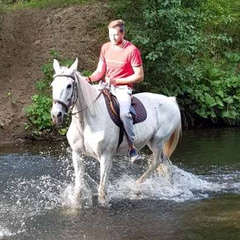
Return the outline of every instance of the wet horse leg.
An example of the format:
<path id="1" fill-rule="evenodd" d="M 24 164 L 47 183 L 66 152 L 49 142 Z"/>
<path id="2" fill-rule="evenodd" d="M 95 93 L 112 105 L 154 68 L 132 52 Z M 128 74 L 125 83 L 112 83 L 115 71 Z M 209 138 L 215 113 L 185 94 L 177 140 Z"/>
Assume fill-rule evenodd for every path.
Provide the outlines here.
<path id="1" fill-rule="evenodd" d="M 151 157 L 151 161 L 149 161 L 149 166 L 147 170 L 144 173 L 137 181 L 136 180 L 137 184 L 139 184 L 145 181 L 150 175 L 152 173 L 157 169 L 160 164 L 162 160 L 161 159 L 161 153 L 163 150 L 163 148 L 161 144 L 154 144 L 152 143 L 150 148 L 153 152 L 152 156 Z"/>
<path id="2" fill-rule="evenodd" d="M 108 156 L 102 155 L 100 159 L 100 180 L 98 192 L 98 201 L 99 205 L 103 207 L 107 207 L 108 205 L 107 192 L 109 175 L 112 167 L 112 156 Z"/>
<path id="3" fill-rule="evenodd" d="M 75 177 L 74 196 L 74 204 L 77 205 L 81 204 L 80 205 L 79 208 L 82 205 L 84 197 L 84 178 L 85 168 L 83 159 L 83 155 L 72 151 L 72 158 L 74 167 Z"/>
<path id="4" fill-rule="evenodd" d="M 160 174 L 166 178 L 168 182 L 173 183 L 173 175 L 172 164 L 169 158 L 162 152 L 162 161 L 158 168 L 157 167 L 158 174 Z"/>

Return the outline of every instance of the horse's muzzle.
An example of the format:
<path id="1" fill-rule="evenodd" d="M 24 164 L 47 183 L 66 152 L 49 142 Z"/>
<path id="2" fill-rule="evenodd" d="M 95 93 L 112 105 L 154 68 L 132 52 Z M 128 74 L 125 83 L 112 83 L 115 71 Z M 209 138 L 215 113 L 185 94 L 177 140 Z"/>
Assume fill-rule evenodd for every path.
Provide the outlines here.
<path id="1" fill-rule="evenodd" d="M 61 114 L 61 112 L 58 112 L 60 113 L 55 116 L 56 115 L 52 115 L 52 120 L 54 124 L 59 125 L 63 124 L 64 120 L 64 118 Z"/>
<path id="2" fill-rule="evenodd" d="M 63 109 L 55 108 L 53 107 L 51 111 L 51 117 L 54 124 L 59 125 L 63 124 L 64 122 L 64 120 L 66 113 Z"/>

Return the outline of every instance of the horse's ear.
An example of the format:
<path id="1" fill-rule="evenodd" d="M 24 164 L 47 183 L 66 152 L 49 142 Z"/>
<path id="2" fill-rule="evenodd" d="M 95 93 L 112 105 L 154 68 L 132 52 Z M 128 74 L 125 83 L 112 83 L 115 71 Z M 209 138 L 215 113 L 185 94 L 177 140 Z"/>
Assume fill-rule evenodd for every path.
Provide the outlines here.
<path id="1" fill-rule="evenodd" d="M 58 61 L 59 60 L 54 59 L 53 63 L 53 67 L 55 71 L 55 73 L 59 71 L 60 69 L 60 65 Z"/>
<path id="2" fill-rule="evenodd" d="M 70 68 L 70 69 L 74 74 L 77 70 L 78 64 L 78 59 L 77 57 L 75 61 Z"/>

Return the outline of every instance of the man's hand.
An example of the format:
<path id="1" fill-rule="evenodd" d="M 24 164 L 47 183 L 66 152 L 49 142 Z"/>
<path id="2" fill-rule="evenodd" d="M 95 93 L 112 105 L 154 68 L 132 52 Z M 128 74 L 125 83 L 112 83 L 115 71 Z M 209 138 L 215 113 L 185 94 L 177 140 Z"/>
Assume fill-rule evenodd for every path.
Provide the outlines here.
<path id="1" fill-rule="evenodd" d="M 85 76 L 85 81 L 88 81 L 86 82 L 91 83 L 92 82 L 90 77 L 88 75 L 86 78 Z"/>
<path id="2" fill-rule="evenodd" d="M 115 78 L 105 77 L 105 80 L 107 84 L 114 85 L 114 86 L 117 85 L 117 80 Z"/>

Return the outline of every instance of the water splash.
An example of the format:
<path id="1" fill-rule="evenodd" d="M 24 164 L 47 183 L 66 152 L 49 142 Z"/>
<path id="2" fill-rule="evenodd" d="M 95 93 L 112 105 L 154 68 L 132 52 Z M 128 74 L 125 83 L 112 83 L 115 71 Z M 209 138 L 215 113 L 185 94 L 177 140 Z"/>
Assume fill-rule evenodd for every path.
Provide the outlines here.
<path id="1" fill-rule="evenodd" d="M 181 169 L 176 166 L 173 166 L 173 184 L 169 183 L 164 177 L 159 176 L 155 176 L 148 179 L 141 185 L 137 185 L 134 178 L 128 175 L 124 175 L 114 182 L 109 188 L 112 199 L 149 199 L 168 200 L 178 202 L 182 202 L 192 200 L 197 200 L 207 198 L 212 194 L 221 192 L 225 190 L 229 192 L 229 191 L 236 192 L 238 188 L 240 183 L 233 182 L 231 185 L 229 184 L 211 181 L 209 181 L 208 177 L 198 176 L 188 172 Z"/>
<path id="2" fill-rule="evenodd" d="M 65 188 L 65 184 L 52 178 L 48 176 L 43 176 L 38 180 L 28 180 L 24 178 L 10 181 L 7 183 L 7 187 L 0 196 L 1 199 L 0 204 L 0 237 L 15 235 L 26 231 L 26 221 L 31 220 L 34 216 L 45 213 L 50 210 L 55 209 L 61 206 L 59 194 L 61 189 Z"/>
<path id="3" fill-rule="evenodd" d="M 61 194 L 61 203 L 63 207 L 72 208 L 76 208 L 76 209 L 80 208 L 85 209 L 91 208 L 93 206 L 92 195 L 93 197 L 93 192 L 91 187 L 89 186 L 88 181 L 85 180 L 84 182 L 84 186 L 80 186 L 78 187 L 82 188 L 81 195 L 82 193 L 81 201 L 76 194 L 76 190 L 74 184 L 70 184 L 64 189 L 63 190 Z M 90 180 L 90 177 L 86 174 L 89 178 Z M 94 183 L 97 185 L 95 182 Z"/>
<path id="4" fill-rule="evenodd" d="M 65 189 L 71 180 L 71 176 L 66 175 L 68 170 L 66 167 L 66 171 L 61 171 L 64 165 L 64 159 L 60 159 L 60 161 L 52 161 L 52 159 L 47 157 L 32 156 L 27 154 L 20 155 L 15 154 L 4 156 L 0 156 L 0 234 L 0 239 L 4 239 L 8 236 L 13 236 L 22 234 L 28 230 L 31 221 L 35 216 L 43 214 L 50 210 L 60 208 L 62 204 L 60 196 L 61 192 Z"/>
<path id="5" fill-rule="evenodd" d="M 71 158 L 64 156 L 55 160 L 50 157 L 44 157 L 11 155 L 9 159 L 0 162 L 2 171 L 0 182 L 2 189 L 0 193 L 0 239 L 6 238 L 4 237 L 17 235 L 29 231 L 29 227 L 25 224 L 37 216 L 59 208 L 69 208 L 76 206 L 74 202 L 74 173 Z M 160 176 L 153 176 L 140 185 L 135 182 L 137 178 L 136 173 L 137 169 L 132 165 L 118 161 L 109 184 L 109 194 L 110 200 L 114 201 L 120 199 L 131 199 L 135 200 L 140 199 L 147 199 L 173 201 L 178 202 L 193 201 L 208 198 L 213 194 L 230 193 L 240 193 L 240 172 L 236 166 L 229 169 L 216 167 L 204 175 L 196 175 L 179 168 L 173 165 L 173 184 L 168 183 L 165 178 Z M 84 201 L 85 208 L 91 208 L 93 205 L 92 197 L 97 194 L 99 169 L 98 165 L 89 163 L 89 167 L 91 174 L 85 174 Z M 6 180 L 5 171 L 13 174 Z M 4 170 L 4 167 L 11 165 L 11 169 Z"/>
<path id="6" fill-rule="evenodd" d="M 0 227 L 0 239 L 3 239 L 3 237 L 10 236 L 14 235 L 10 230 L 1 226 Z"/>

